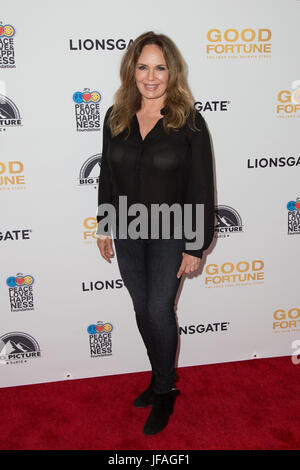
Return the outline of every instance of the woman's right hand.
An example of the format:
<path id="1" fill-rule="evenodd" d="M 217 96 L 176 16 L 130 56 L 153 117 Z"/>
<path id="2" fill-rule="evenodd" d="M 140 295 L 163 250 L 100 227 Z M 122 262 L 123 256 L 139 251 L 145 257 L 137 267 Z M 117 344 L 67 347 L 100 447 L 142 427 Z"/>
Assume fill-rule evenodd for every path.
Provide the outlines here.
<path id="1" fill-rule="evenodd" d="M 104 259 L 110 263 L 111 263 L 110 257 L 114 257 L 114 251 L 112 245 L 112 239 L 108 236 L 101 236 L 101 238 L 97 238 L 97 244 L 100 251 L 101 255 Z"/>

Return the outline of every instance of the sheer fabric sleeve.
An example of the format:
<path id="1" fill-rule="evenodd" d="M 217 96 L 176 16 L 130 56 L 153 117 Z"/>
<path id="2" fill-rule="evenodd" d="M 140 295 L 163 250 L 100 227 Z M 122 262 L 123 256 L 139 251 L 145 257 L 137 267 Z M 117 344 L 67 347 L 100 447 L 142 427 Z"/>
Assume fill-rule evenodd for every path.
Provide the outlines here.
<path id="1" fill-rule="evenodd" d="M 98 188 L 98 197 L 97 220 L 98 226 L 96 235 L 108 235 L 107 231 L 110 232 L 110 227 L 106 224 L 99 224 L 107 215 L 98 215 L 98 211 L 100 204 L 108 203 L 112 203 L 113 197 L 113 187 L 111 167 L 110 167 L 108 154 L 109 148 L 109 143 L 111 136 L 110 130 L 107 122 L 112 106 L 107 110 L 105 116 L 103 126 L 102 154 Z"/>
<path id="2" fill-rule="evenodd" d="M 209 247 L 213 239 L 215 219 L 214 202 L 214 179 L 213 168 L 212 151 L 209 134 L 205 120 L 201 114 L 197 111 L 195 120 L 196 126 L 199 130 L 194 131 L 188 128 L 188 135 L 190 143 L 190 170 L 188 176 L 185 203 L 189 203 L 191 208 L 193 232 L 196 229 L 196 204 L 204 204 L 204 220 L 197 220 L 197 223 L 203 231 L 204 240 L 202 246 L 193 248 L 187 248 L 187 243 L 189 244 L 195 241 L 197 237 L 187 239 L 184 234 L 183 238 L 186 242 L 184 252 L 202 259 L 203 252 Z"/>

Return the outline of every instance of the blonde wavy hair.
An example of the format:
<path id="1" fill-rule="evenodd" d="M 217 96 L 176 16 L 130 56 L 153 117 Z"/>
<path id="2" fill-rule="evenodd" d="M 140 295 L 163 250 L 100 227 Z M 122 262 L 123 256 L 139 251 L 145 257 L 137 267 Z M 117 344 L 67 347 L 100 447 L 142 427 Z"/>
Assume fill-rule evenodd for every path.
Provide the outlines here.
<path id="1" fill-rule="evenodd" d="M 116 92 L 114 96 L 114 104 L 111 112 L 109 116 L 108 122 L 112 135 L 115 136 L 128 129 L 127 139 L 130 133 L 130 122 L 135 113 L 141 108 L 141 95 L 136 85 L 135 76 L 135 68 L 139 57 L 145 45 L 154 44 L 161 48 L 169 71 L 169 76 L 164 105 L 166 109 L 163 118 L 163 126 L 168 135 L 171 129 L 176 129 L 182 127 L 191 114 L 192 119 L 191 123 L 189 119 L 189 125 L 192 129 L 196 129 L 195 122 L 195 117 L 196 111 L 194 107 L 194 99 L 187 83 L 187 68 L 184 60 L 177 47 L 171 39 L 165 35 L 161 34 L 156 34 L 152 31 L 149 31 L 136 38 L 128 48 L 122 59 L 120 69 L 121 86 Z"/>

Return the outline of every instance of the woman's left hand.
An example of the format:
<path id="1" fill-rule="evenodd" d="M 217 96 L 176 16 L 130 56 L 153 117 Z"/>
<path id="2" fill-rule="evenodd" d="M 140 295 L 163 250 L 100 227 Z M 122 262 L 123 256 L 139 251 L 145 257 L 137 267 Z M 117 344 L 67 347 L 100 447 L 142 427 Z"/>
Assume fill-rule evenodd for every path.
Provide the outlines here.
<path id="1" fill-rule="evenodd" d="M 190 273 L 198 269 L 199 268 L 201 259 L 183 252 L 182 254 L 183 256 L 182 262 L 180 267 L 177 273 L 177 278 L 180 278 L 183 273 L 189 274 Z"/>

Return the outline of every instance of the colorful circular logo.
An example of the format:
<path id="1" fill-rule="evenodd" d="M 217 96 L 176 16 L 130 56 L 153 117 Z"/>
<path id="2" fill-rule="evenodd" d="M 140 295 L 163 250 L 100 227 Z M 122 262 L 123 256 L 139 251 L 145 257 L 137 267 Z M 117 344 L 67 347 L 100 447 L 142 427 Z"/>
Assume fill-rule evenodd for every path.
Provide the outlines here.
<path id="1" fill-rule="evenodd" d="M 289 201 L 287 204 L 287 209 L 290 211 L 294 211 L 295 209 L 295 201 Z"/>
<path id="2" fill-rule="evenodd" d="M 99 323 L 90 325 L 89 326 L 87 329 L 88 333 L 92 335 L 93 334 L 97 334 L 108 333 L 112 331 L 113 329 L 113 325 L 109 323 L 106 323 L 104 324 L 100 322 Z"/>
<path id="3" fill-rule="evenodd" d="M 16 275 L 18 276 L 11 276 L 7 278 L 6 282 L 9 287 L 21 286 L 24 285 L 30 285 L 34 283 L 34 279 L 33 276 L 29 275 L 24 275 L 26 276 L 20 275 Z"/>
<path id="4" fill-rule="evenodd" d="M 0 25 L 0 36 L 12 37 L 15 33 L 15 30 L 13 26 L 8 24 L 4 26 Z"/>
<path id="5" fill-rule="evenodd" d="M 98 91 L 88 92 L 80 92 L 78 91 L 73 94 L 73 101 L 78 104 L 83 103 L 87 103 L 91 101 L 95 103 L 101 101 L 101 95 Z"/>

